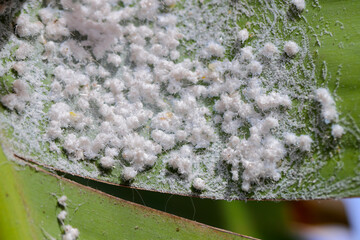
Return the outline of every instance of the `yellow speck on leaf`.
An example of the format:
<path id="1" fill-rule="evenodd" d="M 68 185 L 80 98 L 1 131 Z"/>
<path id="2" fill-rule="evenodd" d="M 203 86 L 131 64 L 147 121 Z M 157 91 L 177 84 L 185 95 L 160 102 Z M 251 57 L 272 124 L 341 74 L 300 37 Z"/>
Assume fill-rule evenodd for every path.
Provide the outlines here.
<path id="1" fill-rule="evenodd" d="M 172 118 L 173 117 L 173 113 L 171 112 L 167 112 L 166 115 L 168 118 Z"/>

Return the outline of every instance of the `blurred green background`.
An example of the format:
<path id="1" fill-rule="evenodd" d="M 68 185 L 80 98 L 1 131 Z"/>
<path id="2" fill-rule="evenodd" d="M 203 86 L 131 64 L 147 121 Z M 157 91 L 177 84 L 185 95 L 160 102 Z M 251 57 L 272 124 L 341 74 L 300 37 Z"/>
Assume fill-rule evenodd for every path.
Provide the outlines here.
<path id="1" fill-rule="evenodd" d="M 143 205 L 192 220 L 241 234 L 262 239 L 327 239 L 325 238 L 315 238 L 313 235 L 322 229 L 330 227 L 335 230 L 350 231 L 349 225 L 344 206 L 340 200 L 294 201 L 232 201 L 205 199 L 194 197 L 181 196 L 115 186 L 66 174 L 62 174 L 62 176 L 87 186 L 97 189 L 114 196 Z M 335 238 L 337 233 L 332 233 Z"/>

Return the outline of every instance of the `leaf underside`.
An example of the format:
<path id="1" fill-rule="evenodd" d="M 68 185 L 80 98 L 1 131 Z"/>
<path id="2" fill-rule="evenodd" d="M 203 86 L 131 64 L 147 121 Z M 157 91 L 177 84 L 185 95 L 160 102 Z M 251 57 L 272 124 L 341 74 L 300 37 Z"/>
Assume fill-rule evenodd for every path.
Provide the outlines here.
<path id="1" fill-rule="evenodd" d="M 327 87 L 335 97 L 337 109 L 340 113 L 340 123 L 345 127 L 346 133 L 338 142 L 328 136 L 332 126 L 325 124 L 319 116 L 319 111 L 311 104 L 304 106 L 310 109 L 305 118 L 306 131 L 317 138 L 316 145 L 310 154 L 304 154 L 294 160 L 290 159 L 284 160 L 286 166 L 279 181 L 275 181 L 266 178 L 252 184 L 252 188 L 247 192 L 241 189 L 241 181 L 232 181 L 229 166 L 222 161 L 218 160 L 218 171 L 208 172 L 206 168 L 200 169 L 201 175 L 208 185 L 206 190 L 200 192 L 196 191 L 178 174 L 168 169 L 165 162 L 166 154 L 159 156 L 154 166 L 139 173 L 131 183 L 125 182 L 121 179 L 122 169 L 115 169 L 110 172 L 102 172 L 97 161 L 73 163 L 65 152 L 59 155 L 51 153 L 48 149 L 48 145 L 40 143 L 34 148 L 29 147 L 29 140 L 22 139 L 23 135 L 18 133 L 30 127 L 15 122 L 21 118 L 21 114 L 2 107 L 1 129 L 3 129 L 2 140 L 3 147 L 11 150 L 24 159 L 28 159 L 46 168 L 53 168 L 72 174 L 120 185 L 176 194 L 189 195 L 194 195 L 207 198 L 228 199 L 317 199 L 351 197 L 360 195 L 360 178 L 359 171 L 360 147 L 359 143 L 360 133 L 358 126 L 360 122 L 360 84 L 359 80 L 360 72 L 359 65 L 360 59 L 360 2 L 349 0 L 338 1 L 332 0 L 325 1 L 307 1 L 307 9 L 299 15 L 291 9 L 285 14 L 285 19 L 290 26 L 298 27 L 303 35 L 299 35 L 295 30 L 283 29 L 284 19 L 276 20 L 273 31 L 285 40 L 296 39 L 304 40 L 303 44 L 308 47 L 314 66 L 305 61 L 304 68 L 312 68 L 314 75 L 312 79 L 317 87 Z M 241 28 L 248 22 L 255 21 L 261 16 L 269 16 L 268 23 L 273 20 L 266 4 L 249 1 L 254 10 L 258 14 L 248 17 L 241 14 L 237 23 Z M 9 84 L 18 77 L 15 73 L 10 71 L 1 77 L 2 83 L 1 90 L 3 94 L 9 93 Z M 38 128 L 43 133 L 48 123 L 44 120 L 41 124 L 31 127 Z M 201 152 L 203 158 L 212 157 L 212 152 L 206 149 Z M 255 44 L 260 39 L 260 34 L 251 38 L 247 44 Z M 54 77 L 50 73 L 44 80 L 44 85 L 49 84 Z M 299 75 L 299 82 L 308 80 L 303 76 Z M 172 11 L 180 11 L 180 2 Z M 233 53 L 229 52 L 226 57 L 231 58 Z M 4 58 L 3 63 L 13 60 Z M 182 52 L 184 58 L 190 53 Z M 315 135 L 318 131 L 322 132 L 319 137 Z M 274 2 L 282 7 L 281 1 Z M 232 4 L 232 0 L 223 4 Z M 235 15 L 240 13 L 234 12 L 228 12 Z M 31 142 L 39 140 L 33 138 Z M 269 38 L 273 37 L 270 33 Z"/>

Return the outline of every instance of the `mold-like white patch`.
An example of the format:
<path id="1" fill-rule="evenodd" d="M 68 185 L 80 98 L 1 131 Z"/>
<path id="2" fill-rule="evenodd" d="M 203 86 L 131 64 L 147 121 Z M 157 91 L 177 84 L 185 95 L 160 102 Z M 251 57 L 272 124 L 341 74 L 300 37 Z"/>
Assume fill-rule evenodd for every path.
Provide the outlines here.
<path id="1" fill-rule="evenodd" d="M 104 156 L 106 157 L 102 157 L 100 160 L 100 164 L 102 168 L 106 169 L 110 169 L 114 167 L 115 162 L 113 158 L 109 156 Z"/>
<path id="2" fill-rule="evenodd" d="M 130 167 L 124 167 L 123 172 L 123 176 L 124 180 L 127 180 L 125 181 L 131 180 L 136 177 L 137 173 L 137 172 L 134 168 Z"/>
<path id="3" fill-rule="evenodd" d="M 338 118 L 338 114 L 336 108 L 335 102 L 328 89 L 322 88 L 320 88 L 315 91 L 316 96 L 316 100 L 321 103 L 321 113 L 326 123 L 328 123 L 332 121 L 336 121 Z"/>
<path id="4" fill-rule="evenodd" d="M 274 55 L 278 53 L 278 49 L 277 48 L 273 43 L 267 42 L 264 46 L 261 51 L 261 54 L 266 57 L 272 59 L 270 58 L 274 57 Z"/>
<path id="5" fill-rule="evenodd" d="M 238 39 L 242 42 L 245 42 L 249 37 L 249 33 L 247 29 L 246 28 L 241 30 L 240 30 L 237 35 Z"/>
<path id="6" fill-rule="evenodd" d="M 16 110 L 21 112 L 25 109 L 25 105 L 26 103 L 29 99 L 28 86 L 24 81 L 20 80 L 15 80 L 13 83 L 13 88 L 15 93 L 11 93 L 3 96 L 2 98 L 1 96 L 1 103 L 5 106 L 11 110 L 17 109 Z"/>
<path id="7" fill-rule="evenodd" d="M 53 21 L 51 21 L 46 25 L 45 30 L 46 37 L 51 40 L 60 40 L 64 38 L 64 37 L 68 37 L 70 35 L 70 31 L 69 30 L 66 26 L 66 21 L 64 18 L 60 18 Z"/>
<path id="8" fill-rule="evenodd" d="M 309 135 L 296 136 L 293 132 L 307 132 L 307 124 L 302 121 L 302 109 L 310 100 L 316 85 L 315 81 L 305 81 L 299 74 L 300 66 L 305 65 L 304 56 L 309 57 L 305 35 L 300 36 L 305 47 L 301 48 L 294 41 L 284 43 L 284 53 L 291 58 L 284 59 L 277 48 L 285 41 L 280 35 L 272 35 L 270 23 L 248 22 L 240 30 L 230 22 L 238 22 L 238 14 L 245 17 L 254 14 L 256 19 L 266 19 L 266 13 L 260 14 L 238 1 L 230 7 L 225 3 L 215 9 L 211 7 L 215 0 L 198 2 L 184 1 L 181 8 L 176 8 L 176 0 L 123 0 L 124 7 L 114 7 L 114 1 L 79 1 L 63 0 L 39 11 L 38 15 L 22 13 L 18 19 L 17 34 L 24 39 L 13 38 L 7 49 L 15 50 L 16 63 L 5 64 L 0 70 L 2 76 L 12 68 L 21 76 L 14 83 L 14 92 L 2 97 L 2 104 L 10 110 L 16 110 L 19 117 L 25 116 L 23 122 L 32 120 L 34 124 L 48 120 L 45 131 L 30 134 L 26 137 L 19 127 L 13 129 L 21 139 L 33 139 L 37 133 L 42 145 L 50 143 L 50 152 L 59 154 L 59 160 L 54 163 L 58 168 L 65 166 L 72 172 L 81 173 L 97 178 L 101 173 L 113 180 L 113 175 L 138 186 L 139 181 L 148 187 L 156 182 L 180 192 L 192 189 L 206 190 L 206 194 L 223 197 L 214 186 L 223 186 L 231 180 L 218 179 L 213 170 L 223 161 L 231 166 L 230 174 L 233 181 L 242 181 L 242 189 L 249 192 L 254 185 L 259 189 L 271 187 L 289 167 L 286 156 L 297 156 L 296 148 L 304 152 L 316 152 L 316 140 L 312 140 Z M 335 103 L 328 91 L 319 89 L 315 93 L 315 98 L 321 105 L 321 115 L 327 123 L 338 121 Z M 282 5 L 275 4 L 267 5 L 264 11 L 271 11 L 281 22 L 285 17 L 291 3 L 302 12 L 302 1 L 289 1 Z M 159 176 L 151 178 L 146 183 L 136 178 L 137 174 L 153 174 L 149 167 L 167 166 L 159 170 Z M 338 139 L 343 133 L 333 124 L 332 135 Z M 292 29 L 294 23 L 290 21 L 283 24 L 284 29 Z M 309 67 L 303 69 L 305 76 L 313 76 Z M 41 52 L 41 58 L 36 62 L 32 58 Z M 265 186 L 260 179 L 270 179 L 270 183 Z M 255 34 L 249 42 L 249 30 Z M 7 50 L 2 50 L 3 56 L 10 56 Z M 168 174 L 169 168 L 175 170 L 175 174 Z M 41 147 L 32 143 L 35 148 L 37 153 Z M 114 171 L 101 171 L 114 168 L 121 168 Z M 45 161 L 54 161 L 48 157 Z M 238 194 L 237 190 L 230 195 Z"/>
<path id="9" fill-rule="evenodd" d="M 31 20 L 29 15 L 24 13 L 23 13 L 17 18 L 16 23 L 16 29 L 17 35 L 18 33 L 20 37 L 26 37 L 38 35 L 44 27 L 42 23 L 39 21 L 33 21 Z"/>
<path id="10" fill-rule="evenodd" d="M 253 75 L 260 75 L 262 71 L 262 67 L 263 68 L 260 62 L 256 61 L 252 61 L 248 66 L 247 69 L 248 67 L 249 72 Z"/>
<path id="11" fill-rule="evenodd" d="M 306 151 L 310 151 L 311 149 L 311 145 L 313 141 L 310 136 L 306 135 L 301 135 L 300 137 L 299 135 L 298 142 L 299 146 L 301 150 Z"/>
<path id="12" fill-rule="evenodd" d="M 23 42 L 25 43 L 21 43 L 18 48 L 15 52 L 15 55 L 18 60 L 23 60 L 29 56 L 30 56 L 33 51 L 33 47 L 27 43 Z"/>
<path id="13" fill-rule="evenodd" d="M 267 110 L 272 108 L 276 108 L 280 106 L 290 107 L 291 106 L 291 102 L 290 98 L 286 95 L 283 95 L 276 92 L 271 92 L 270 94 L 266 95 L 260 95 L 254 98 L 259 108 L 263 110 Z"/>
<path id="14" fill-rule="evenodd" d="M 286 54 L 290 57 L 292 57 L 296 55 L 300 50 L 300 49 L 297 43 L 293 41 L 287 41 L 284 46 L 284 50 Z"/>
<path id="15" fill-rule="evenodd" d="M 169 166 L 178 171 L 178 173 L 183 175 L 188 176 L 192 173 L 192 160 L 193 154 L 192 149 L 189 145 L 184 145 L 178 152 L 174 152 L 172 153 L 168 162 Z"/>
<path id="16" fill-rule="evenodd" d="M 338 124 L 334 124 L 332 127 L 332 131 L 331 132 L 332 136 L 334 136 L 336 138 L 341 138 L 344 133 L 345 132 L 343 127 L 342 126 Z"/>
<path id="17" fill-rule="evenodd" d="M 219 44 L 214 42 L 210 42 L 206 48 L 204 52 L 205 56 L 208 57 L 214 56 L 217 57 L 223 57 L 225 52 L 225 48 Z"/>
<path id="18" fill-rule="evenodd" d="M 113 54 L 109 54 L 107 60 L 107 62 L 112 64 L 116 67 L 119 67 L 122 61 L 121 57 L 119 55 Z"/>
<path id="19" fill-rule="evenodd" d="M 66 225 L 63 227 L 64 233 L 62 237 L 62 240 L 75 240 L 79 237 L 80 233 L 78 229 L 77 228 L 73 228 L 73 227 L 69 225 Z"/>
<path id="20" fill-rule="evenodd" d="M 197 178 L 194 179 L 193 183 L 193 187 L 198 190 L 201 191 L 205 190 L 206 186 L 205 181 L 202 179 L 197 177 Z"/>
<path id="21" fill-rule="evenodd" d="M 66 207 L 67 196 L 64 195 L 62 196 L 61 197 L 57 199 L 59 205 L 64 206 L 62 207 Z"/>
<path id="22" fill-rule="evenodd" d="M 293 133 L 288 133 L 288 132 L 284 134 L 284 139 L 286 144 L 289 145 L 293 145 L 297 144 L 298 140 L 298 137 Z"/>
<path id="23" fill-rule="evenodd" d="M 306 5 L 305 0 L 292 0 L 291 3 L 295 6 L 297 10 L 302 11 L 305 9 Z"/>
<path id="24" fill-rule="evenodd" d="M 63 210 L 57 215 L 57 219 L 62 222 L 66 219 L 67 215 L 67 212 L 64 210 Z"/>
<path id="25" fill-rule="evenodd" d="M 21 76 L 25 74 L 26 73 L 28 69 L 26 63 L 23 61 L 18 61 L 20 62 L 16 62 L 13 66 L 13 69 Z"/>

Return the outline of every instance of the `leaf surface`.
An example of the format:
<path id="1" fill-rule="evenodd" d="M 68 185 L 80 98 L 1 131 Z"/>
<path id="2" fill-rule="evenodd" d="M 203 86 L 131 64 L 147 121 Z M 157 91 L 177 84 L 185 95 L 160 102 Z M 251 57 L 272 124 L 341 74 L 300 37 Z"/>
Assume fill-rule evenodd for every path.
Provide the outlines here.
<path id="1" fill-rule="evenodd" d="M 359 49 L 360 41 L 360 2 L 351 0 L 331 1 L 308 2 L 306 10 L 300 14 L 287 3 L 279 1 L 237 2 L 245 8 L 241 14 L 240 7 L 232 9 L 232 1 L 220 3 L 205 1 L 203 9 L 196 1 L 181 1 L 170 11 L 183 21 L 178 24 L 188 24 L 186 15 L 181 15 L 188 6 L 194 3 L 194 11 L 201 8 L 205 25 L 217 27 L 224 25 L 224 31 L 219 33 L 233 45 L 226 50 L 225 58 L 232 60 L 244 46 L 252 46 L 258 51 L 266 41 L 274 41 L 278 46 L 282 46 L 284 41 L 296 40 L 307 53 L 292 60 L 281 54 L 280 63 L 286 68 L 295 68 L 289 76 L 296 82 L 289 82 L 290 88 L 298 94 L 293 99 L 294 110 L 288 112 L 294 119 L 303 123 L 302 127 L 290 126 L 297 134 L 308 134 L 315 141 L 309 154 L 289 148 L 287 157 L 278 162 L 281 178 L 277 181 L 270 177 L 257 177 L 252 179 L 250 190 L 244 192 L 244 172 L 245 164 L 237 163 L 240 179 L 236 181 L 232 180 L 231 165 L 225 162 L 221 153 L 227 146 L 230 136 L 222 131 L 220 125 L 215 127 L 218 139 L 207 148 L 194 148 L 193 171 L 190 178 L 169 167 L 169 157 L 181 147 L 181 143 L 170 150 L 157 155 L 156 163 L 152 166 L 140 171 L 132 181 L 124 181 L 124 167 L 132 164 L 123 155 L 119 155 L 116 167 L 109 172 L 101 168 L 100 160 L 103 152 L 93 160 L 74 160 L 74 155 L 61 148 L 59 154 L 49 150 L 50 141 L 44 139 L 49 123 L 47 112 L 56 100 L 45 99 L 43 104 L 33 105 L 26 105 L 31 111 L 24 115 L 20 112 L 2 108 L 2 138 L 10 140 L 5 146 L 12 149 L 18 155 L 36 162 L 40 165 L 87 178 L 149 190 L 221 199 L 316 199 L 360 196 L 359 159 L 359 126 L 360 107 L 358 94 L 360 70 L 357 66 L 360 59 Z M 340 113 L 339 123 L 345 128 L 345 135 L 339 140 L 331 136 L 331 124 L 327 124 L 321 116 L 321 108 L 317 102 L 312 100 L 313 90 L 318 87 L 324 87 L 329 89 L 336 101 L 337 108 Z M 9 66 L 14 62 L 14 53 L 18 46 L 13 41 L 18 38 L 10 33 L 13 38 L 4 44 L 3 67 L 9 71 L 3 71 L 1 91 L 5 94 L 11 93 L 12 82 L 20 76 Z M 29 61 L 44 72 L 39 86 L 31 85 L 33 90 L 39 88 L 44 95 L 49 94 L 49 85 L 55 79 L 53 71 L 55 66 L 49 67 L 42 58 L 43 46 L 29 38 L 29 42 L 34 44 L 36 53 Z M 247 27 L 251 33 L 248 41 L 243 46 L 230 38 L 236 26 L 240 28 Z M 189 50 L 191 46 L 196 46 L 193 41 L 184 41 L 179 48 L 181 55 L 179 62 L 186 58 L 191 59 L 197 56 L 198 52 Z M 277 77 L 270 69 L 266 69 L 263 74 L 265 87 L 269 90 L 280 89 L 282 82 L 271 82 L 271 77 Z M 213 114 L 206 121 L 211 122 L 215 116 L 214 105 L 219 98 L 199 99 L 201 105 L 210 109 Z M 193 186 L 193 181 L 198 176 L 205 180 L 206 186 L 205 191 L 196 191 Z M 35 17 L 39 8 L 39 2 L 34 1 L 23 10 Z M 151 123 L 139 130 L 139 134 L 150 139 Z M 246 138 L 249 131 L 249 125 L 245 125 L 237 136 Z M 205 17 L 212 13 L 219 14 L 219 23 L 213 22 Z M 41 120 L 33 118 L 35 111 L 43 111 L 44 115 Z M 198 28 L 199 42 L 203 40 L 202 36 L 209 36 Z M 210 68 L 215 59 L 203 60 Z M 226 10 L 230 17 L 222 22 L 223 15 Z M 66 134 L 70 134 L 73 129 L 62 129 Z M 61 147 L 63 140 L 57 140 L 54 143 Z M 282 138 L 281 133 L 274 131 L 275 137 Z M 288 124 L 285 120 L 280 125 L 286 129 Z M 200 28 L 204 23 L 193 23 Z M 297 65 L 296 60 L 302 63 Z"/>
<path id="2" fill-rule="evenodd" d="M 1 203 L 0 232 L 1 239 L 59 239 L 63 233 L 61 223 L 57 220 L 57 216 L 63 208 L 57 203 L 59 197 L 64 195 L 68 197 L 66 209 L 68 213 L 64 223 L 79 229 L 80 233 L 79 239 L 155 239 L 252 239 L 254 238 L 239 235 L 181 218 L 120 199 L 97 191 L 29 165 L 19 165 L 7 159 L 1 150 L 0 156 L 1 164 L 0 172 L 2 176 L 1 181 L 0 199 Z"/>

